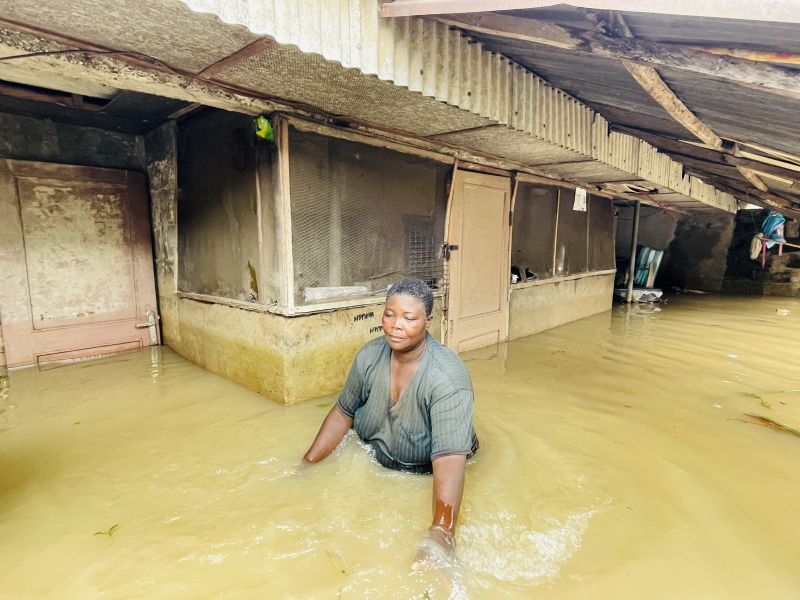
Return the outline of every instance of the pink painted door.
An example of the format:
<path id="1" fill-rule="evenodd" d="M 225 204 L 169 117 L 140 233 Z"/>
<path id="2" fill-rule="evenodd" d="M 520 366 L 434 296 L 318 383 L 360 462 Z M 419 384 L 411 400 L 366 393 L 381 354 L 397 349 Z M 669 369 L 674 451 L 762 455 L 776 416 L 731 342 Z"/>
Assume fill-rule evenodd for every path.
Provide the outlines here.
<path id="1" fill-rule="evenodd" d="M 158 343 L 157 313 L 145 179 L 142 174 L 128 171 L 0 159 L 0 320 L 8 368 L 99 356 Z"/>

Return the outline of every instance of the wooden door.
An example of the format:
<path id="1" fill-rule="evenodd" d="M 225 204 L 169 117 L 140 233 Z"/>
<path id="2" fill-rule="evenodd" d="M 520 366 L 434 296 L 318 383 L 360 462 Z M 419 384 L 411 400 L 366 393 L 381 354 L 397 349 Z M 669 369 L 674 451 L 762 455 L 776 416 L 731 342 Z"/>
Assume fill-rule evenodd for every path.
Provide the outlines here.
<path id="1" fill-rule="evenodd" d="M 158 343 L 157 314 L 145 179 L 142 174 L 127 171 L 0 159 L 0 318 L 8 367 L 16 367 L 102 355 Z"/>
<path id="2" fill-rule="evenodd" d="M 508 288 L 510 265 L 510 178 L 463 171 L 456 171 L 447 238 L 449 246 L 457 246 L 449 256 L 449 281 L 447 346 L 459 352 L 507 340 L 508 320 Z"/>

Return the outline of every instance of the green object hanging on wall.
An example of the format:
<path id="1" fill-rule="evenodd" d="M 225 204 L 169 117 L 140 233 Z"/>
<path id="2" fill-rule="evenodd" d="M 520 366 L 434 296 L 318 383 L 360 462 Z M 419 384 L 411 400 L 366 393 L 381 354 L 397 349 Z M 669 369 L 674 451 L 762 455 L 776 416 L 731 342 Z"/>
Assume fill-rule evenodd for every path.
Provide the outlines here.
<path id="1" fill-rule="evenodd" d="M 273 129 L 270 122 L 266 116 L 262 115 L 254 119 L 253 122 L 256 136 L 261 139 L 270 141 L 274 140 Z"/>

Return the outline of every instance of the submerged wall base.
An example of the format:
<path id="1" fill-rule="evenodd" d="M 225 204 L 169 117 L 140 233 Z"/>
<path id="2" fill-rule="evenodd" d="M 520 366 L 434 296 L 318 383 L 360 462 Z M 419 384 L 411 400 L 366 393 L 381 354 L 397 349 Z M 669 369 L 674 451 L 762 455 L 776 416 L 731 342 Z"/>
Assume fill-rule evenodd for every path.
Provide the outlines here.
<path id="1" fill-rule="evenodd" d="M 590 275 L 575 279 L 539 283 L 533 286 L 521 288 L 512 288 L 510 306 L 509 339 L 515 339 L 538 333 L 579 319 L 610 310 L 612 305 L 614 274 Z"/>
<path id="2" fill-rule="evenodd" d="M 289 317 L 182 297 L 173 302 L 162 302 L 164 342 L 180 355 L 213 372 L 227 378 L 282 404 L 291 404 L 335 393 L 341 389 L 357 350 L 369 340 L 381 334 L 382 304 L 351 308 L 297 317 Z M 434 323 L 438 322 L 440 308 L 437 300 L 434 310 Z M 436 337 L 438 327 L 432 326 L 431 332 Z"/>

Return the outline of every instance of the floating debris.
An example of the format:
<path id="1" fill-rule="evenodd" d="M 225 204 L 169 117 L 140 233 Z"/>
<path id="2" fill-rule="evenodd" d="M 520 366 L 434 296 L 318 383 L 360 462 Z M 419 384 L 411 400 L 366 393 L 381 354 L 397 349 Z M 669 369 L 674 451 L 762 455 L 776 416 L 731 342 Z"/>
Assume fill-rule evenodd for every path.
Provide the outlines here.
<path id="1" fill-rule="evenodd" d="M 760 396 L 760 395 L 753 393 L 748 393 L 749 396 L 755 399 L 759 400 L 760 404 L 764 407 L 770 409 L 772 409 L 772 405 L 767 401 Z"/>
<path id="2" fill-rule="evenodd" d="M 782 431 L 800 437 L 800 431 L 768 417 L 748 413 L 744 413 L 744 416 L 748 417 L 758 424 L 759 424 L 778 431 Z"/>
<path id="3" fill-rule="evenodd" d="M 115 524 L 108 529 L 109 530 L 103 531 L 98 531 L 93 534 L 94 535 L 106 535 L 112 538 L 113 540 L 113 536 L 119 525 L 120 524 Z"/>
<path id="4" fill-rule="evenodd" d="M 327 548 L 324 549 L 334 566 L 340 573 L 344 574 L 348 574 L 346 567 L 342 558 L 338 553 Z"/>

